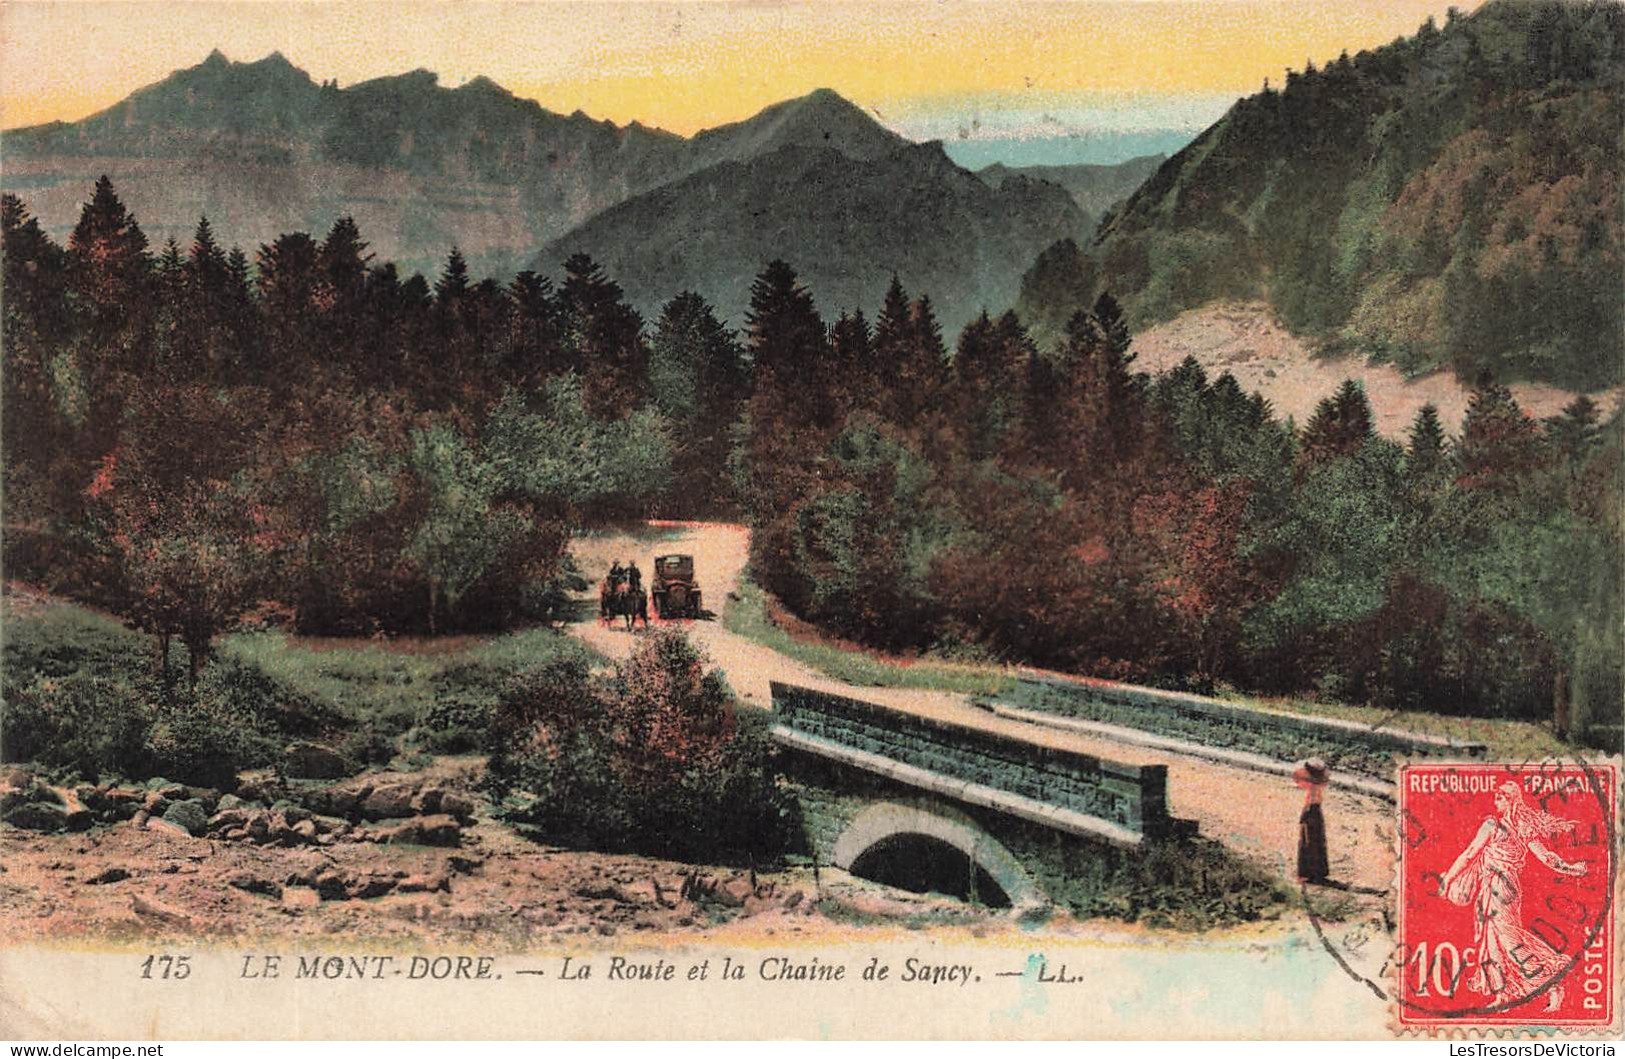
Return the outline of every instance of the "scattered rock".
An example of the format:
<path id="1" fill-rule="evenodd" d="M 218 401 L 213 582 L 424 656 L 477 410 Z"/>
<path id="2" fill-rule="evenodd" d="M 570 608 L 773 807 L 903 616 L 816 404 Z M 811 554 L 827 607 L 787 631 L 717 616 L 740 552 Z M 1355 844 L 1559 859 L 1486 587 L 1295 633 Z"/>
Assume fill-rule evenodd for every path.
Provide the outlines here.
<path id="1" fill-rule="evenodd" d="M 449 815 L 438 814 L 415 818 L 382 832 L 379 839 L 386 842 L 435 846 L 459 846 L 461 839 L 461 828 L 455 819 Z"/>
<path id="2" fill-rule="evenodd" d="M 122 867 L 111 867 L 86 880 L 86 885 L 101 885 L 115 883 L 130 878 L 130 872 Z"/>
<path id="3" fill-rule="evenodd" d="M 16 766 L 9 766 L 0 771 L 0 787 L 21 788 L 28 787 L 33 778 L 27 769 Z"/>
<path id="4" fill-rule="evenodd" d="M 107 788 L 103 793 L 107 806 L 102 815 L 107 822 L 130 819 L 143 810 L 146 792 L 141 790 L 122 787 Z"/>
<path id="5" fill-rule="evenodd" d="M 460 855 L 451 855 L 447 862 L 450 868 L 455 872 L 465 874 L 471 874 L 484 865 L 484 859 L 476 856 Z"/>
<path id="6" fill-rule="evenodd" d="M 440 799 L 438 811 L 454 816 L 460 821 L 466 823 L 471 822 L 475 814 L 476 802 L 472 798 L 459 792 L 445 792 Z"/>
<path id="7" fill-rule="evenodd" d="M 153 790 L 147 793 L 143 802 L 143 808 L 151 814 L 161 816 L 167 811 L 170 801 L 162 792 Z"/>
<path id="8" fill-rule="evenodd" d="M 112 804 L 106 791 L 91 784 L 81 784 L 73 789 L 73 794 L 79 803 L 92 812 L 101 813 L 108 809 Z"/>
<path id="9" fill-rule="evenodd" d="M 58 832 L 68 829 L 68 814 L 63 806 L 50 802 L 29 802 L 18 803 L 4 809 L 0 815 L 7 824 L 23 829 L 46 832 Z"/>
<path id="10" fill-rule="evenodd" d="M 305 819 L 291 825 L 291 830 L 306 842 L 314 841 L 318 832 L 317 826 L 311 819 Z"/>
<path id="11" fill-rule="evenodd" d="M 395 889 L 400 892 L 448 892 L 450 888 L 450 878 L 448 872 L 441 871 L 408 876 L 397 883 Z"/>
<path id="12" fill-rule="evenodd" d="M 271 832 L 268 813 L 263 812 L 257 812 L 248 819 L 246 826 L 247 834 L 250 840 L 259 844 L 263 844 L 271 840 Z"/>
<path id="13" fill-rule="evenodd" d="M 338 752 L 314 743 L 303 742 L 291 744 L 286 749 L 281 770 L 286 777 L 301 779 L 338 779 L 350 773 L 350 763 Z"/>
<path id="14" fill-rule="evenodd" d="M 249 818 L 249 814 L 246 810 L 235 807 L 225 807 L 218 810 L 208 821 L 208 830 L 213 831 L 226 831 L 244 828 Z"/>
<path id="15" fill-rule="evenodd" d="M 608 900 L 623 904 L 634 903 L 632 899 L 616 885 L 599 886 L 590 884 L 585 884 L 576 888 L 575 892 L 576 896 L 592 900 Z"/>
<path id="16" fill-rule="evenodd" d="M 787 909 L 793 909 L 799 906 L 805 897 L 805 892 L 798 890 L 793 892 L 784 900 L 784 907 Z"/>
<path id="17" fill-rule="evenodd" d="M 192 837 L 192 832 L 182 825 L 161 817 L 149 817 L 144 826 L 146 830 L 180 837 Z"/>
<path id="18" fill-rule="evenodd" d="M 280 795 L 277 785 L 268 780 L 263 779 L 240 781 L 235 793 L 236 797 L 246 802 L 273 803 Z"/>
<path id="19" fill-rule="evenodd" d="M 190 925 L 191 918 L 176 910 L 137 895 L 132 898 L 132 908 L 137 914 L 163 922 L 181 926 Z"/>
<path id="20" fill-rule="evenodd" d="M 445 794 L 440 788 L 432 786 L 424 786 L 413 798 L 411 804 L 413 811 L 424 816 L 442 812 L 442 800 Z"/>
<path id="21" fill-rule="evenodd" d="M 367 795 L 360 807 L 362 815 L 369 820 L 378 820 L 413 816 L 412 804 L 417 789 L 411 784 L 395 784 L 376 788 Z"/>
<path id="22" fill-rule="evenodd" d="M 228 885 L 249 893 L 280 899 L 283 895 L 283 888 L 281 884 L 246 871 L 240 871 L 227 878 Z"/>
<path id="23" fill-rule="evenodd" d="M 137 828 L 143 828 L 150 818 L 150 813 L 144 809 L 140 809 L 134 813 L 130 819 L 131 825 Z"/>
<path id="24" fill-rule="evenodd" d="M 202 834 L 208 829 L 209 819 L 204 801 L 200 799 L 187 799 L 172 802 L 161 816 L 164 821 L 180 827 L 193 836 Z"/>
<path id="25" fill-rule="evenodd" d="M 300 805 L 290 802 L 279 802 L 273 808 L 279 812 L 289 825 L 298 823 L 310 819 L 313 814 L 307 809 Z"/>
<path id="26" fill-rule="evenodd" d="M 323 872 L 315 879 L 316 893 L 324 900 L 370 899 L 386 895 L 395 889 L 398 881 L 392 876 L 373 874 L 352 874 L 329 869 Z"/>
<path id="27" fill-rule="evenodd" d="M 239 841 L 248 838 L 248 830 L 244 827 L 239 826 L 226 829 L 221 833 L 221 837 L 225 840 L 230 841 Z"/>

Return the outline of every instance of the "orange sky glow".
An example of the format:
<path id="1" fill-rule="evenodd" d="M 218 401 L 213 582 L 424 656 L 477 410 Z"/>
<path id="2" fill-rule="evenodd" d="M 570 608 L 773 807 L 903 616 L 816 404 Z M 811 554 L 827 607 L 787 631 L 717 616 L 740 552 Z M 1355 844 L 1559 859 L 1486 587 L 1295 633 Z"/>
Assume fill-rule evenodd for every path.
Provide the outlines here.
<path id="1" fill-rule="evenodd" d="M 232 59 L 252 60 L 278 49 L 313 77 L 349 83 L 421 67 L 435 70 L 451 86 L 481 73 L 553 110 L 655 125 L 681 133 L 746 117 L 768 103 L 828 86 L 887 118 L 1070 99 L 1127 96 L 1234 96 L 1256 91 L 1265 77 L 1411 34 L 1429 14 L 1442 21 L 1449 5 L 1431 0 L 1121 0 L 1024 3 L 945 1 L 929 3 L 759 2 L 612 3 L 379 0 L 181 0 L 9 0 L 0 7 L 0 120 L 5 128 L 85 117 L 219 48 Z"/>

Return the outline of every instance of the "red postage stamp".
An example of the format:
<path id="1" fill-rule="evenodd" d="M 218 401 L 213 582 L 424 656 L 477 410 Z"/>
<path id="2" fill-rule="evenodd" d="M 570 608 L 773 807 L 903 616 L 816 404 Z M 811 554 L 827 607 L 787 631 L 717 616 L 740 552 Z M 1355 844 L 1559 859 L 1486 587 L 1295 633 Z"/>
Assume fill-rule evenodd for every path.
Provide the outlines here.
<path id="1" fill-rule="evenodd" d="M 1614 893 L 1617 864 L 1617 768 L 1614 764 L 1549 763 L 1520 765 L 1475 763 L 1406 765 L 1400 775 L 1399 953 L 1397 1007 L 1399 1024 L 1412 1027 L 1528 1027 L 1607 1028 L 1616 1018 Z"/>

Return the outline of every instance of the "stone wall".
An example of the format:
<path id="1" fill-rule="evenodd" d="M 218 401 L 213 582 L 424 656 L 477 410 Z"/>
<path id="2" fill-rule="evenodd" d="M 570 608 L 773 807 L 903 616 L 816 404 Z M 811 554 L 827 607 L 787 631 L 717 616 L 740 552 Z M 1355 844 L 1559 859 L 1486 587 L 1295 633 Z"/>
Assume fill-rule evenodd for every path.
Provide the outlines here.
<path id="1" fill-rule="evenodd" d="M 1333 719 L 1272 712 L 1212 698 L 1100 681 L 1077 681 L 1043 677 L 1021 677 L 1012 691 L 989 701 L 998 704 L 1145 731 L 1204 745 L 1255 753 L 1288 762 L 1314 756 L 1324 758 L 1336 770 L 1345 770 L 1393 782 L 1395 754 L 1414 756 L 1483 756 L 1485 745 Z"/>
<path id="2" fill-rule="evenodd" d="M 851 698 L 773 682 L 772 693 L 776 725 L 792 737 L 780 740 L 815 754 L 820 746 L 856 752 L 866 757 L 846 759 L 890 761 L 929 773 L 936 793 L 943 794 L 941 778 L 1009 795 L 1061 811 L 1104 822 L 1114 831 L 1134 837 L 1158 838 L 1178 830 L 1167 812 L 1166 767 L 1133 765 L 1030 743 L 981 729 L 901 712 Z M 998 810 L 997 800 L 971 794 L 965 801 Z M 886 771 L 894 780 L 913 773 Z M 1031 822 L 1032 811 L 1018 813 Z"/>

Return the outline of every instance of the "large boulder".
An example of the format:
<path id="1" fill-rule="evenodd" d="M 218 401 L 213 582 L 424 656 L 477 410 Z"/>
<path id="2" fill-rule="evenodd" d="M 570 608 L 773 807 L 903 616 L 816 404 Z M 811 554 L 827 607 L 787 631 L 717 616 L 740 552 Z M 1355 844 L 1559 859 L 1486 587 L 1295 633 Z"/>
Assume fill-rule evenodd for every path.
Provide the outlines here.
<path id="1" fill-rule="evenodd" d="M 288 746 L 284 754 L 282 772 L 285 777 L 297 779 L 337 779 L 349 775 L 352 770 L 351 763 L 337 751 L 310 742 L 299 742 Z"/>
<path id="2" fill-rule="evenodd" d="M 381 786 L 372 790 L 361 803 L 361 813 L 367 820 L 379 820 L 414 816 L 413 802 L 417 794 L 417 785 L 404 783 Z"/>
<path id="3" fill-rule="evenodd" d="M 182 828 L 190 835 L 201 835 L 208 829 L 209 817 L 204 801 L 200 799 L 185 799 L 172 802 L 162 814 L 162 820 Z"/>
<path id="4" fill-rule="evenodd" d="M 0 814 L 5 823 L 23 829 L 46 832 L 58 832 L 68 829 L 68 814 L 66 808 L 58 803 L 46 801 L 20 801 L 5 808 Z"/>
<path id="5" fill-rule="evenodd" d="M 475 812 L 476 804 L 475 800 L 466 794 L 456 791 L 447 791 L 442 796 L 439 802 L 439 812 L 454 816 L 461 822 L 466 824 L 472 820 Z"/>
<path id="6" fill-rule="evenodd" d="M 447 847 L 458 847 L 461 842 L 461 828 L 455 818 L 445 814 L 435 814 L 411 819 L 381 833 L 380 840 L 384 842 Z"/>

